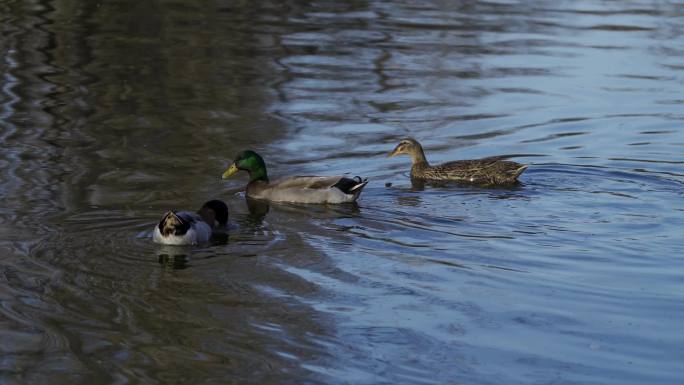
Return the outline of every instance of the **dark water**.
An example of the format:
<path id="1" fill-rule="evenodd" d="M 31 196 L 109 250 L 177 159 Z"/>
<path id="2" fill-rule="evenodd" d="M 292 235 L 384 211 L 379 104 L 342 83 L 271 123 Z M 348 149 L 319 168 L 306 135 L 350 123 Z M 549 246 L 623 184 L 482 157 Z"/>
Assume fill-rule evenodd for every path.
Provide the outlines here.
<path id="1" fill-rule="evenodd" d="M 461 1 L 238 2 L 226 1 L 6 1 L 0 1 L 0 196 L 0 384 L 683 384 L 684 254 L 684 150 L 684 4 L 680 1 Z M 271 175 L 348 173 L 372 178 L 358 205 L 337 207 L 282 205 L 249 209 L 240 191 L 245 176 L 223 183 L 218 178 L 234 154 L 248 146 L 264 154 Z M 384 157 L 403 136 L 421 139 L 432 162 L 502 154 L 531 165 L 517 188 L 507 189 L 437 187 L 413 188 L 408 179 L 409 159 Z M 150 228 L 168 208 L 193 209 L 209 198 L 224 198 L 230 206 L 232 227 L 227 241 L 192 249 L 158 247 L 149 241 Z"/>

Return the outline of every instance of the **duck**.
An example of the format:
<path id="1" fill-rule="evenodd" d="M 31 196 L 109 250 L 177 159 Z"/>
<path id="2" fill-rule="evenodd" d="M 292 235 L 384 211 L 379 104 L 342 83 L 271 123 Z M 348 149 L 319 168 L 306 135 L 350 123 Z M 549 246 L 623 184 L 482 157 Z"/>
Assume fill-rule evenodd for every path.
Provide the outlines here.
<path id="1" fill-rule="evenodd" d="M 341 176 L 292 176 L 272 182 L 269 180 L 265 163 L 262 157 L 252 150 L 245 150 L 236 156 L 233 162 L 222 175 L 222 179 L 228 179 L 239 171 L 246 171 L 249 175 L 249 181 L 246 187 L 246 194 L 247 198 L 276 202 L 282 202 L 312 204 L 336 204 L 354 202 L 358 199 L 363 189 L 369 181 L 358 176 L 353 178 Z"/>
<path id="2" fill-rule="evenodd" d="M 527 169 L 528 165 L 505 160 L 501 157 L 490 157 L 472 160 L 458 160 L 432 166 L 428 163 L 421 145 L 418 141 L 412 138 L 406 138 L 401 140 L 388 157 L 404 154 L 410 155 L 412 159 L 411 178 L 415 180 L 432 181 L 453 181 L 461 183 L 489 186 L 514 184 L 518 182 L 518 177 Z"/>
<path id="3" fill-rule="evenodd" d="M 165 213 L 159 223 L 155 226 L 152 237 L 155 243 L 170 245 L 194 245 L 208 242 L 211 237 L 214 230 L 226 225 L 228 221 L 228 207 L 223 201 L 217 200 L 211 200 L 204 203 L 197 212 L 172 210 Z"/>

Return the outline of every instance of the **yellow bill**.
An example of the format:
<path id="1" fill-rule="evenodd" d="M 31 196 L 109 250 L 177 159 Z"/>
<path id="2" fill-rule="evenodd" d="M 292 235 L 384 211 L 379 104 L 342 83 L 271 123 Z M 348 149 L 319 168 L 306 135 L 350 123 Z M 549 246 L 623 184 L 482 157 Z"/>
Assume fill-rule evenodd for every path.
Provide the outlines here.
<path id="1" fill-rule="evenodd" d="M 222 179 L 227 179 L 239 171 L 239 170 L 235 164 L 234 162 L 222 175 Z"/>

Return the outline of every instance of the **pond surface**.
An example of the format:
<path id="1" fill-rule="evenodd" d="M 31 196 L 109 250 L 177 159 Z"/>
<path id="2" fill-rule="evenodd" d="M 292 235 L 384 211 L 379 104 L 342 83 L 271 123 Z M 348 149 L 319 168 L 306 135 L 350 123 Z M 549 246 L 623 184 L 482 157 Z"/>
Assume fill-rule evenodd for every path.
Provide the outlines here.
<path id="1" fill-rule="evenodd" d="M 132 1 L 1 1 L 0 5 L 0 384 L 673 384 L 682 382 L 684 298 L 684 3 L 680 1 L 356 1 L 336 2 Z M 347 173 L 371 178 L 357 206 L 246 205 L 243 192 L 245 175 L 223 182 L 219 177 L 234 156 L 249 147 L 265 156 L 271 176 Z M 408 157 L 384 157 L 406 135 L 421 140 L 432 163 L 502 154 L 530 166 L 516 188 L 494 189 L 410 185 Z M 150 242 L 150 231 L 165 209 L 194 209 L 212 197 L 226 200 L 231 210 L 230 238 L 200 248 L 164 248 Z"/>

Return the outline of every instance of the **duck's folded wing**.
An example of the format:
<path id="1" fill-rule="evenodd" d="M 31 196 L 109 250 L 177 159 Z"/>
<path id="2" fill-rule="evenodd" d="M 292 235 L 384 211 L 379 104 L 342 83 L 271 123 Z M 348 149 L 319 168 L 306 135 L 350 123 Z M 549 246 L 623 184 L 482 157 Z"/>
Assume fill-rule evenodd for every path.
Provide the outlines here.
<path id="1" fill-rule="evenodd" d="M 192 225 L 193 224 L 202 221 L 202 217 L 198 214 L 193 212 L 187 211 L 181 211 L 176 213 L 176 215 Z"/>
<path id="2" fill-rule="evenodd" d="M 501 157 L 491 157 L 482 159 L 470 160 L 463 160 L 450 162 L 439 165 L 432 168 L 431 172 L 437 175 L 444 175 L 454 179 L 467 179 L 471 181 L 488 181 L 494 183 L 511 181 L 509 179 L 514 179 L 524 171 L 528 167 L 512 161 L 508 161 Z"/>
<path id="3" fill-rule="evenodd" d="M 269 188 L 278 189 L 317 189 L 321 190 L 330 188 L 336 185 L 344 177 L 340 176 L 295 176 L 271 183 Z"/>
<path id="4" fill-rule="evenodd" d="M 497 172 L 511 167 L 517 163 L 506 161 L 501 157 L 490 157 L 488 158 L 469 160 L 461 160 L 444 163 L 433 167 L 432 169 L 436 172 L 462 174 L 474 174 L 490 172 Z"/>
<path id="5" fill-rule="evenodd" d="M 264 199 L 273 201 L 305 203 L 337 203 L 350 202 L 356 200 L 362 189 L 366 185 L 367 181 L 360 178 L 350 178 L 339 176 L 297 176 L 270 183 L 264 187 L 253 191 L 251 196 L 257 199 Z"/>

